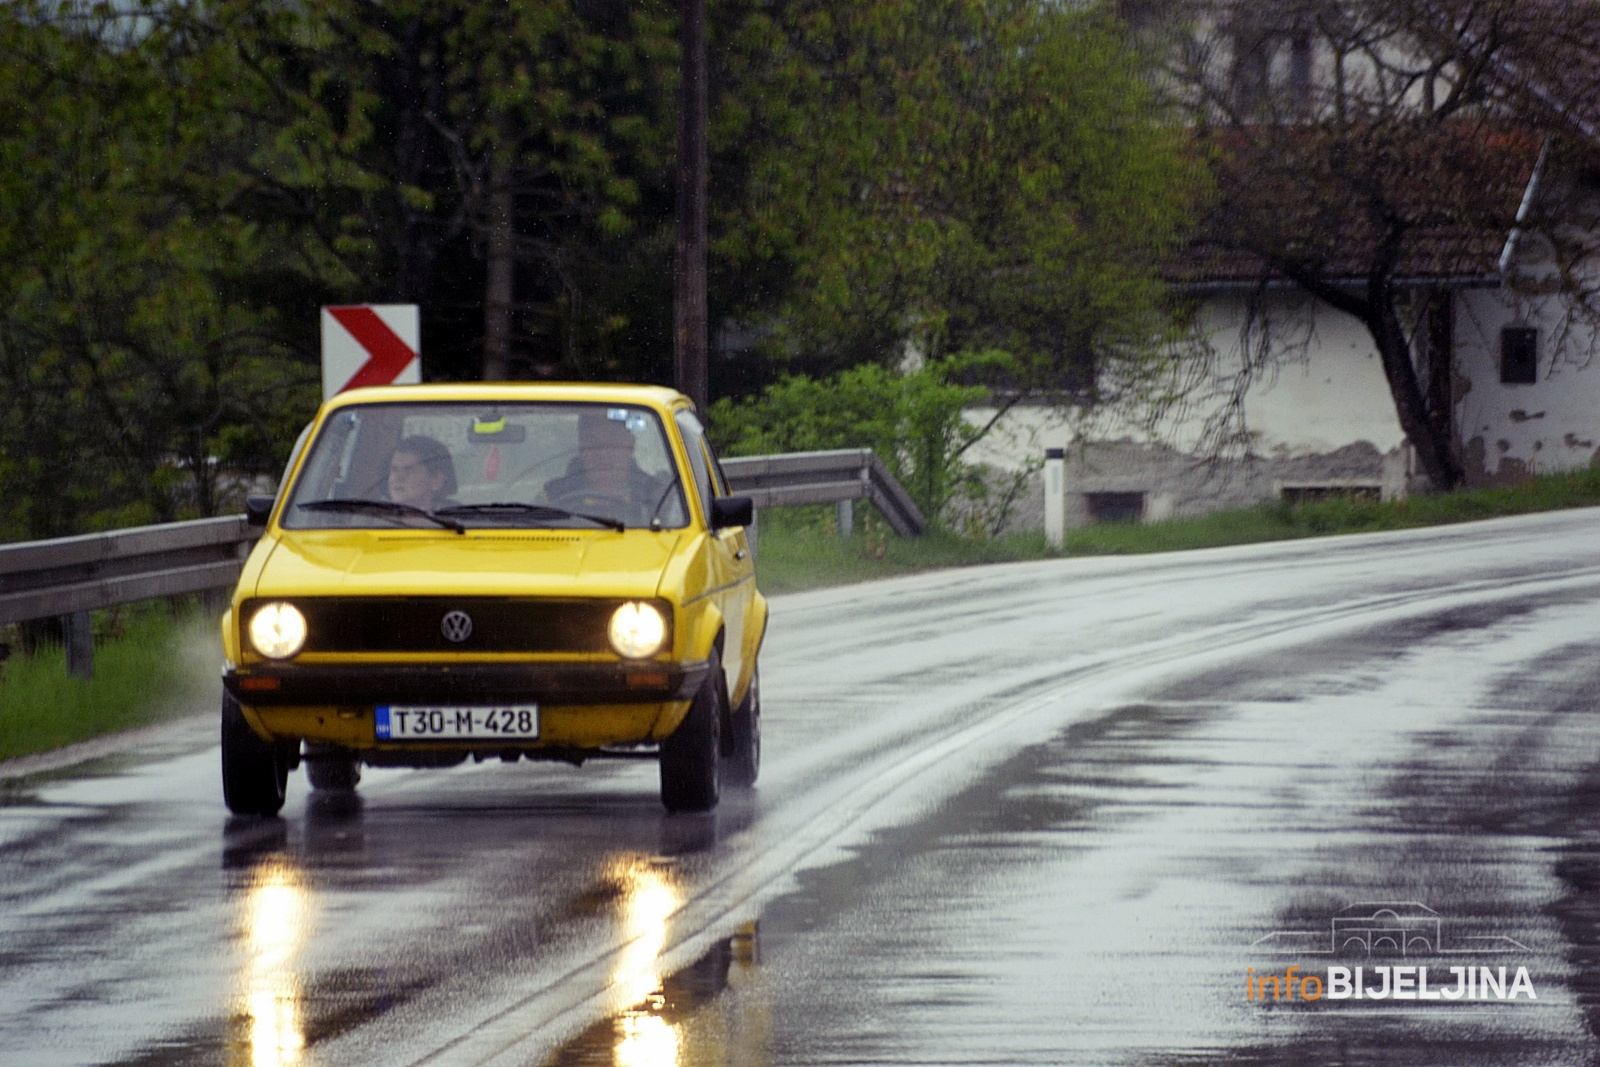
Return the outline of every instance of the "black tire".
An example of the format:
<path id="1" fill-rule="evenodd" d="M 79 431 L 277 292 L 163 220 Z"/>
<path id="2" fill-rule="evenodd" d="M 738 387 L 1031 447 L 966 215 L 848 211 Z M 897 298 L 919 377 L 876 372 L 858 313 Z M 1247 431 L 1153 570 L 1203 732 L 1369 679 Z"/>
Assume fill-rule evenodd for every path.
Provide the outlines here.
<path id="1" fill-rule="evenodd" d="M 662 802 L 668 811 L 674 813 L 706 812 L 713 809 L 719 800 L 722 756 L 720 735 L 725 688 L 718 654 L 714 650 L 711 657 L 711 669 L 691 704 L 689 711 L 674 733 L 662 742 L 660 748 L 660 777 Z"/>
<path id="2" fill-rule="evenodd" d="M 730 717 L 730 750 L 725 759 L 723 778 L 725 784 L 732 787 L 745 788 L 753 786 L 759 774 L 761 754 L 759 668 L 753 671 L 747 695 Z"/>
<path id="3" fill-rule="evenodd" d="M 247 723 L 238 703 L 224 693 L 221 720 L 221 757 L 224 797 L 228 810 L 238 815 L 274 816 L 282 808 L 285 799 L 290 757 L 284 746 L 261 739 Z"/>
<path id="4" fill-rule="evenodd" d="M 309 745 L 303 760 L 306 766 L 308 780 L 313 789 L 320 792 L 349 792 L 355 790 L 361 778 L 361 768 L 359 759 L 354 752 L 340 746 L 314 747 Z"/>

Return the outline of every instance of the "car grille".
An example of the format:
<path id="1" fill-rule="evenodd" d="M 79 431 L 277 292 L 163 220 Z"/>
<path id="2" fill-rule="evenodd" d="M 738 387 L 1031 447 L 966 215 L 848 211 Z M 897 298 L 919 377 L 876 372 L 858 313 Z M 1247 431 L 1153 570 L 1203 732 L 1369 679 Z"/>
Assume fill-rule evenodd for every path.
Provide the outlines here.
<path id="1" fill-rule="evenodd" d="M 307 619 L 307 641 L 303 652 L 405 652 L 428 653 L 497 652 L 600 652 L 608 650 L 607 625 L 620 599 L 548 599 L 473 597 L 290 597 Z M 470 633 L 460 641 L 446 637 L 445 616 L 462 611 L 471 619 Z M 241 617 L 247 625 L 254 608 L 268 600 L 253 600 L 244 604 Z M 461 633 L 458 617 L 450 630 Z M 671 620 L 668 606 L 658 603 Z"/>

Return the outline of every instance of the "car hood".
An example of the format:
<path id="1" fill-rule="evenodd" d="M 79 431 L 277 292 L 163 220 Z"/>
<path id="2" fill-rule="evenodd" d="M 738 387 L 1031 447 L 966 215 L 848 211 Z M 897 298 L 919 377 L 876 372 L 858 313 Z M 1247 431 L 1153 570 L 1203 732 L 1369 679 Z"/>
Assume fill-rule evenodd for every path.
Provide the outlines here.
<path id="1" fill-rule="evenodd" d="M 682 537 L 679 531 L 627 530 L 472 530 L 464 535 L 443 531 L 405 531 L 285 530 L 261 567 L 254 589 L 257 596 L 371 595 L 552 596 L 652 596 L 657 592 L 663 570 Z"/>

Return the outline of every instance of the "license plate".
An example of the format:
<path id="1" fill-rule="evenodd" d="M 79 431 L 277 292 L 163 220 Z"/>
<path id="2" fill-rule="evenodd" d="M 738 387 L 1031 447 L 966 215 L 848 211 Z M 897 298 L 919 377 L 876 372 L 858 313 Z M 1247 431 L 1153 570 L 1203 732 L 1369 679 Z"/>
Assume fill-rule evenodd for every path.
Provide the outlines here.
<path id="1" fill-rule="evenodd" d="M 377 706 L 376 711 L 376 736 L 378 740 L 443 739 L 536 739 L 539 735 L 538 705 L 478 706 Z"/>

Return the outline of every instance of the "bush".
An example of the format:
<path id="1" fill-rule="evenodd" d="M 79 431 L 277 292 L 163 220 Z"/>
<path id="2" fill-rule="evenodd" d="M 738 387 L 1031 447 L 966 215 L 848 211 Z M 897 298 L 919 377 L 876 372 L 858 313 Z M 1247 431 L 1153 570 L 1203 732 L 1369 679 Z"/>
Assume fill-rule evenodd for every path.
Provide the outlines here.
<path id="1" fill-rule="evenodd" d="M 754 397 L 738 401 L 723 398 L 712 406 L 710 421 L 712 439 L 722 453 L 735 456 L 848 448 L 869 448 L 876 452 L 930 520 L 941 516 L 956 497 L 984 492 L 983 471 L 963 458 L 988 429 L 965 422 L 963 410 L 989 398 L 987 387 L 960 383 L 961 378 L 1007 365 L 1009 356 L 991 352 L 928 362 L 920 369 L 904 375 L 875 364 L 864 364 L 820 380 L 798 375 L 786 377 Z"/>

